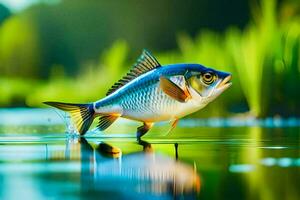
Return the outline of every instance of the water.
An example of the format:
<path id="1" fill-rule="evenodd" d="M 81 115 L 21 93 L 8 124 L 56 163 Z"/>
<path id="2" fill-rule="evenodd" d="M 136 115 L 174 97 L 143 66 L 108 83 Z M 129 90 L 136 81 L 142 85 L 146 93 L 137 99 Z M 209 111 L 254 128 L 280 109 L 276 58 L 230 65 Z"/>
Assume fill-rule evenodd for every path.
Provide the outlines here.
<path id="1" fill-rule="evenodd" d="M 231 124 L 229 120 L 219 119 L 215 128 L 210 120 L 211 126 L 205 127 L 207 121 L 191 120 L 183 120 L 175 130 L 168 136 L 164 134 L 170 128 L 165 124 L 160 124 L 144 137 L 144 141 L 140 144 L 135 141 L 134 132 L 138 124 L 126 121 L 119 121 L 105 133 L 90 132 L 86 138 L 80 138 L 75 135 L 65 134 L 65 118 L 60 118 L 54 110 L 38 109 L 31 110 L 25 109 L 0 110 L 0 199 L 67 199 L 300 199 L 300 129 L 297 123 L 297 119 L 290 119 L 295 123 L 280 121 L 283 125 L 271 126 L 262 126 L 261 122 L 249 125 Z"/>

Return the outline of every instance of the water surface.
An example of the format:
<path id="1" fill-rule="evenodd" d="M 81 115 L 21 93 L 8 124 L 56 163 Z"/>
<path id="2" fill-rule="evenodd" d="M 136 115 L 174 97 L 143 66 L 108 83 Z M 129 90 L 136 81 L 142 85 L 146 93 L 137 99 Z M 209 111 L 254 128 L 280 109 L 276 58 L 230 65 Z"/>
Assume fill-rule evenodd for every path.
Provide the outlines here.
<path id="1" fill-rule="evenodd" d="M 121 120 L 105 133 L 90 132 L 84 139 L 65 133 L 65 123 L 67 119 L 59 117 L 55 111 L 46 109 L 31 110 L 25 109 L 0 110 L 0 199 L 56 199 L 60 198 L 69 199 L 300 199 L 300 131 L 297 125 L 297 120 L 289 121 L 287 125 L 263 126 L 259 124 L 241 125 L 211 124 L 207 127 L 203 125 L 208 122 L 196 120 L 183 120 L 169 136 L 164 135 L 169 128 L 167 124 L 161 124 L 144 137 L 144 141 L 138 145 L 135 139 L 135 129 L 139 124 Z"/>

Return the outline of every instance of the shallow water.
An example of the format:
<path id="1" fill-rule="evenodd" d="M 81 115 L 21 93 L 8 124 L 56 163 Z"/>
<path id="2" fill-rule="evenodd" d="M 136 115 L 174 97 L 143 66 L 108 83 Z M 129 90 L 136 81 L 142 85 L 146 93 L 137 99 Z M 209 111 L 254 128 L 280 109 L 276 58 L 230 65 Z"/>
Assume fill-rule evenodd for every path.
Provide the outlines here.
<path id="1" fill-rule="evenodd" d="M 58 116 L 56 111 L 47 109 L 9 109 L 0 111 L 0 199 L 55 199 L 59 198 L 70 199 L 205 199 L 300 199 L 300 130 L 296 119 L 288 122 L 288 125 L 266 126 L 259 127 L 260 123 L 243 126 L 239 123 L 235 125 L 230 123 L 221 124 L 224 120 L 220 119 L 215 125 L 211 123 L 209 127 L 203 126 L 208 121 L 190 120 L 182 120 L 178 127 L 169 135 L 165 135 L 169 127 L 165 124 L 160 124 L 144 137 L 144 142 L 138 144 L 135 140 L 135 128 L 139 125 L 126 121 L 119 121 L 105 133 L 91 132 L 84 138 L 79 138 L 75 135 L 65 134 L 65 123 L 67 119 Z"/>

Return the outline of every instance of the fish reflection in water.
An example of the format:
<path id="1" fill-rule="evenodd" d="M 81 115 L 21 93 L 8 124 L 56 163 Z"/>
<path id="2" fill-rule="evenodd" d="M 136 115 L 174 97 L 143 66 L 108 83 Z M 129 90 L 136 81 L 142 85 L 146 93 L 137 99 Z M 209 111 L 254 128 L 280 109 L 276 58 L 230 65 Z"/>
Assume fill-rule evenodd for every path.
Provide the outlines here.
<path id="1" fill-rule="evenodd" d="M 200 189 L 200 178 L 194 167 L 177 160 L 177 159 L 155 152 L 151 144 L 144 141 L 139 142 L 143 147 L 143 151 L 122 155 L 121 149 L 109 145 L 105 143 L 100 143 L 95 149 L 88 143 L 86 139 L 82 138 L 80 139 L 81 149 L 81 155 L 82 163 L 88 163 L 88 167 L 82 170 L 82 183 L 83 187 L 89 187 L 94 186 L 93 189 L 99 192 L 112 192 L 112 194 L 117 194 L 123 197 L 137 198 L 144 197 L 161 197 L 166 198 L 183 197 L 192 199 L 195 198 Z M 92 184 L 88 184 L 88 177 L 92 175 L 93 177 Z"/>

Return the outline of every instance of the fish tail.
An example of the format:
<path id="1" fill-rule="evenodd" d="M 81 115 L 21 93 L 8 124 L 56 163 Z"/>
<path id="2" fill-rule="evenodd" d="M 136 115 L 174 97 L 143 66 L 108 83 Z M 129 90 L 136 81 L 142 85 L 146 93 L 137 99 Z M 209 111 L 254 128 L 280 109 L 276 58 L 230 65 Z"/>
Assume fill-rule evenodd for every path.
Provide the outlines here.
<path id="1" fill-rule="evenodd" d="M 70 103 L 52 102 L 42 102 L 45 104 L 52 106 L 61 110 L 69 112 L 70 115 L 72 120 L 76 127 L 78 132 L 81 134 L 79 135 L 84 135 L 88 130 L 92 123 L 95 117 L 95 112 L 93 106 L 93 104 L 76 104 Z"/>

